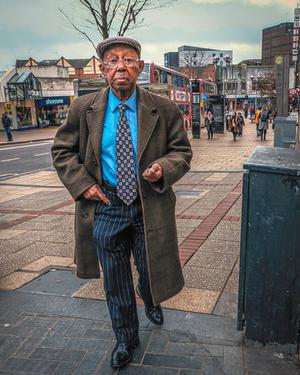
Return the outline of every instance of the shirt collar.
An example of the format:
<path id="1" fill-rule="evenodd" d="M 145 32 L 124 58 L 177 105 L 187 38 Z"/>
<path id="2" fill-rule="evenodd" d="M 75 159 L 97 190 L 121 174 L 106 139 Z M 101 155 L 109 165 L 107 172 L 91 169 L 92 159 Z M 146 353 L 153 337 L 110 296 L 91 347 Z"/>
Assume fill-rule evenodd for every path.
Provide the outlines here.
<path id="1" fill-rule="evenodd" d="M 137 93 L 135 89 L 134 91 L 127 101 L 124 103 L 121 102 L 115 95 L 110 88 L 108 98 L 108 104 L 112 112 L 114 112 L 120 104 L 124 104 L 125 105 L 131 110 L 134 112 L 136 112 L 137 102 Z"/>

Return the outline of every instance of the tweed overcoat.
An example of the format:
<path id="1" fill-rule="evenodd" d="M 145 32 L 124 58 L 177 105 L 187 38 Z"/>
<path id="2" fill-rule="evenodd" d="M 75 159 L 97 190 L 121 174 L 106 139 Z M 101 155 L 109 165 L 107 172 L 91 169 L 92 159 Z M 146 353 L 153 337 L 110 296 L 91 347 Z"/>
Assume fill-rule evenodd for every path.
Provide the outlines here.
<path id="1" fill-rule="evenodd" d="M 171 186 L 177 181 L 189 170 L 192 152 L 184 127 L 181 113 L 176 105 L 167 99 L 151 93 L 137 86 L 138 102 L 138 188 L 142 205 L 150 284 L 153 302 L 157 304 L 175 295 L 182 289 L 184 282 L 179 259 L 175 214 L 176 198 Z M 77 276 L 81 278 L 100 278 L 99 264 L 92 236 L 94 219 L 95 201 L 83 199 L 82 193 L 97 182 L 101 186 L 102 181 L 101 170 L 101 142 L 103 125 L 109 88 L 101 92 L 85 95 L 76 99 L 70 107 L 66 121 L 58 130 L 52 149 L 53 163 L 61 180 L 76 202 L 75 217 L 75 252 L 74 259 L 77 266 Z M 159 162 L 163 169 L 163 177 L 159 182 L 151 183 L 142 178 L 142 172 L 154 162 Z"/>

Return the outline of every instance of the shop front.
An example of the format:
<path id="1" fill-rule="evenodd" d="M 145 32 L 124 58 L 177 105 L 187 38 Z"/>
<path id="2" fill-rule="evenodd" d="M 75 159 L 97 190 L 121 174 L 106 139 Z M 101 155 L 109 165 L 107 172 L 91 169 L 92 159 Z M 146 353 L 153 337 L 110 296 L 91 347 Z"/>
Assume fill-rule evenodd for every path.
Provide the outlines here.
<path id="1" fill-rule="evenodd" d="M 5 112 L 11 117 L 14 129 L 25 129 L 39 126 L 38 125 L 36 106 L 36 100 L 42 97 L 42 91 L 40 81 L 30 72 L 24 72 L 20 74 L 16 72 L 7 83 L 7 89 L 9 101 L 5 103 L 1 111 Z"/>
<path id="2" fill-rule="evenodd" d="M 58 126 L 62 124 L 66 118 L 69 107 L 74 98 L 71 96 L 62 96 L 58 97 L 45 97 L 41 99 L 37 100 L 38 119 L 41 126 Z"/>

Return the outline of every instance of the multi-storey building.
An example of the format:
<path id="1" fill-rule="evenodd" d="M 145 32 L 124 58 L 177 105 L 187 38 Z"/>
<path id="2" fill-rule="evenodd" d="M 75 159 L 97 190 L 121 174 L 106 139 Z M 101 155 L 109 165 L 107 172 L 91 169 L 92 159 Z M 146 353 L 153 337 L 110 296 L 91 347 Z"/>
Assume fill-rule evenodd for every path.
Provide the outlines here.
<path id="1" fill-rule="evenodd" d="M 216 59 L 218 60 L 217 65 L 222 66 L 226 64 L 226 58 L 229 58 L 232 62 L 233 54 L 233 50 L 223 50 L 204 48 L 184 45 L 179 47 L 178 48 L 178 52 L 169 52 L 164 55 L 165 59 L 165 66 L 170 67 L 201 67 L 213 64 Z M 178 65 L 170 65 L 171 63 L 175 64 L 178 60 Z"/>
<path id="2" fill-rule="evenodd" d="M 262 65 L 274 65 L 275 56 L 279 54 L 286 54 L 290 55 L 290 64 L 294 63 L 292 57 L 293 43 L 293 30 L 294 26 L 293 22 L 285 22 L 287 23 L 282 23 L 263 29 L 262 34 Z"/>

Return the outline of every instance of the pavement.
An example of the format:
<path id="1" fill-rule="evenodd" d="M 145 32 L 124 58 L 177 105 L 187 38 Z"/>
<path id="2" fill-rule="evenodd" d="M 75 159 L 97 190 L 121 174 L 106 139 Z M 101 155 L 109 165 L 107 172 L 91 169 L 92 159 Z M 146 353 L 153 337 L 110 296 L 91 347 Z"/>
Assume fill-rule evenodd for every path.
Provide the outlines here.
<path id="1" fill-rule="evenodd" d="M 273 130 L 269 130 L 266 141 L 261 142 L 255 135 L 255 125 L 247 122 L 243 136 L 234 143 L 230 133 L 215 135 L 214 140 L 207 140 L 205 129 L 200 140 L 191 140 L 194 156 L 191 171 L 175 185 L 177 200 L 176 210 L 181 262 L 185 279 L 185 286 L 180 294 L 164 303 L 165 323 L 161 328 L 155 327 L 146 319 L 141 301 L 137 298 L 141 330 L 141 345 L 135 353 L 133 364 L 118 372 L 126 374 L 242 375 L 291 375 L 300 373 L 293 356 L 285 353 L 280 347 L 272 346 L 264 347 L 244 341 L 243 332 L 238 332 L 236 319 L 239 269 L 239 242 L 240 236 L 243 163 L 256 146 L 273 146 Z M 80 280 L 76 278 L 72 255 L 74 243 L 73 233 L 74 203 L 53 170 L 37 172 L 0 181 L 0 359 L 0 374 L 108 374 L 115 373 L 109 366 L 110 351 L 115 343 L 106 306 L 102 280 Z M 14 139 L 20 141 L 52 139 L 57 127 L 16 132 Z"/>

